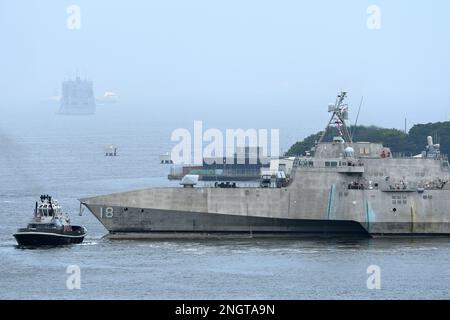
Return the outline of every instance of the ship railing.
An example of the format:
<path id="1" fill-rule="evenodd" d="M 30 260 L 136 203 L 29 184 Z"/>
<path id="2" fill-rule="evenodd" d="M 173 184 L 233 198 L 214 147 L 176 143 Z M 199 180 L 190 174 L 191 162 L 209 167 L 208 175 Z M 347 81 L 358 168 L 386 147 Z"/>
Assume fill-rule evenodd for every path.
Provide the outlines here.
<path id="1" fill-rule="evenodd" d="M 419 188 L 417 186 L 407 185 L 400 185 L 396 184 L 394 185 L 386 185 L 381 187 L 380 190 L 386 192 L 414 192 L 418 191 Z"/>
<path id="2" fill-rule="evenodd" d="M 415 155 L 411 153 L 393 153 L 391 157 L 391 158 L 396 159 L 419 159 L 417 160 L 424 159 L 432 159 L 436 160 L 447 161 L 448 163 L 448 155 L 446 154 L 437 154 L 432 157 L 428 158 L 418 157 Z"/>
<path id="3" fill-rule="evenodd" d="M 236 184 L 234 188 L 259 188 L 260 186 L 259 181 L 255 181 L 257 180 L 250 182 L 240 182 L 242 181 L 234 182 Z M 216 185 L 217 180 L 213 182 L 204 183 L 203 186 L 203 187 L 208 188 L 220 188 L 219 184 L 220 182 Z"/>
<path id="4" fill-rule="evenodd" d="M 392 153 L 390 157 L 383 158 L 379 155 L 361 155 L 355 158 L 360 160 L 369 159 L 425 159 L 421 157 L 416 157 L 416 155 L 412 153 Z M 294 161 L 294 166 L 305 167 L 314 166 L 310 164 L 317 161 L 318 159 L 322 160 L 325 158 L 306 157 L 297 157 Z M 428 159 L 433 159 L 440 160 L 448 162 L 449 159 L 447 154 L 437 154 L 432 158 Z"/>
<path id="5" fill-rule="evenodd" d="M 439 179 L 423 182 L 416 183 L 418 182 L 413 182 L 385 183 L 381 185 L 380 190 L 388 192 L 422 192 L 425 190 L 442 190 L 448 187 L 448 182 L 450 181 Z"/>

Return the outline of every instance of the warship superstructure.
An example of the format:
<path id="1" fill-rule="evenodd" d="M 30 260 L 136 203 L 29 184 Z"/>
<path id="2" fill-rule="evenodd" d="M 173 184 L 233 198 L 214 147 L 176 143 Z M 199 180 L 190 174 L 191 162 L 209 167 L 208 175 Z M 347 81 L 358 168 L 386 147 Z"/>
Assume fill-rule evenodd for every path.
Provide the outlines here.
<path id="1" fill-rule="evenodd" d="M 311 155 L 296 157 L 291 173 L 291 177 L 287 185 L 271 187 L 235 188 L 207 187 L 173 188 L 150 188 L 80 199 L 81 204 L 87 207 L 106 228 L 111 238 L 141 238 L 202 237 L 222 235 L 241 236 L 294 236 L 315 235 L 324 236 L 347 235 L 450 235 L 450 173 L 448 159 L 440 153 L 438 144 L 434 144 L 430 136 L 423 154 L 415 156 L 395 156 L 391 150 L 378 143 L 353 141 L 350 129 L 346 124 L 348 116 L 348 108 L 344 101 L 347 95 L 344 91 L 338 95 L 335 103 L 329 106 L 330 120 L 322 137 Z M 323 138 L 331 126 L 340 134 L 327 143 Z"/>
<path id="2" fill-rule="evenodd" d="M 60 105 L 59 114 L 72 115 L 87 115 L 94 114 L 96 110 L 96 106 L 93 88 L 93 81 L 83 80 L 78 76 L 73 80 L 70 79 L 62 82 L 62 95 L 60 101 Z"/>

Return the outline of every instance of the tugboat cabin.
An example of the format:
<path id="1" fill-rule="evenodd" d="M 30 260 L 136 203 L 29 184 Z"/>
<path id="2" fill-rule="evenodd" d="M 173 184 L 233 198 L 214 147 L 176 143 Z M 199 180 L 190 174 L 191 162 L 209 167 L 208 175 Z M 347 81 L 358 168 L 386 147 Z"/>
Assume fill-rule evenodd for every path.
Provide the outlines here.
<path id="1" fill-rule="evenodd" d="M 52 223 L 53 218 L 62 216 L 62 209 L 56 200 L 52 200 L 51 196 L 41 196 L 41 204 L 36 203 L 35 214 L 35 222 L 40 223 Z"/>

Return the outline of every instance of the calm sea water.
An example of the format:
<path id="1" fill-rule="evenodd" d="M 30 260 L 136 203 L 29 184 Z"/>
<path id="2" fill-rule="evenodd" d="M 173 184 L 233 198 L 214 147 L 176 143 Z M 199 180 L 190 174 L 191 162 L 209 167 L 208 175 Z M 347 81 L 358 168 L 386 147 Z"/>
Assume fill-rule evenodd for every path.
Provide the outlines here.
<path id="1" fill-rule="evenodd" d="M 158 164 L 158 155 L 171 149 L 170 132 L 177 127 L 191 127 L 191 122 L 153 114 L 143 106 L 133 109 L 125 105 L 101 106 L 95 116 L 56 116 L 55 107 L 47 104 L 25 106 L 12 106 L 1 111 L 0 128 L 0 298 L 7 299 L 349 299 L 450 299 L 450 238 L 388 238 L 364 240 L 257 240 L 253 239 L 188 241 L 112 241 L 103 238 L 107 231 L 87 212 L 78 217 L 79 205 L 77 198 L 150 186 L 178 185 L 165 179 L 169 168 Z M 83 244 L 67 247 L 29 250 L 17 248 L 12 233 L 19 227 L 26 225 L 33 211 L 34 203 L 41 193 L 53 194 L 70 214 L 73 222 L 85 225 L 89 233 Z M 69 290 L 66 286 L 67 277 L 66 268 L 70 265 L 78 265 L 81 271 L 81 290 Z M 381 290 L 367 289 L 367 268 L 371 265 L 379 266 L 381 271 Z M 103 157 L 103 147 L 112 143 L 119 147 L 119 157 Z"/>

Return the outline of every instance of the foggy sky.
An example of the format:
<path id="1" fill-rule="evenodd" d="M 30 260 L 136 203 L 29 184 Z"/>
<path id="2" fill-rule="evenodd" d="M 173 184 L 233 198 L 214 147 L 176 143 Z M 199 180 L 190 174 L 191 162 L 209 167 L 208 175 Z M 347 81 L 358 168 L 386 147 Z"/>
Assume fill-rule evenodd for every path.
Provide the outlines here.
<path id="1" fill-rule="evenodd" d="M 304 1 L 234 0 L 110 1 L 0 0 L 0 108 L 6 108 L 9 101 L 33 102 L 48 98 L 66 76 L 78 74 L 93 79 L 97 97 L 107 90 L 118 92 L 123 103 L 148 105 L 149 115 L 159 105 L 173 114 L 186 115 L 193 119 L 205 120 L 227 114 L 228 119 L 238 118 L 237 123 L 251 126 L 255 114 L 265 124 L 297 126 L 304 133 L 322 128 L 327 107 L 340 89 L 348 90 L 354 117 L 361 95 L 365 100 L 360 123 L 402 128 L 405 116 L 409 123 L 448 120 L 450 115 L 450 48 L 448 36 L 450 25 L 448 1 L 384 1 L 378 0 Z M 66 7 L 76 3 L 81 9 L 81 30 L 68 30 Z M 366 9 L 373 3 L 381 8 L 381 30 L 369 30 L 366 25 L 368 16 Z"/>

